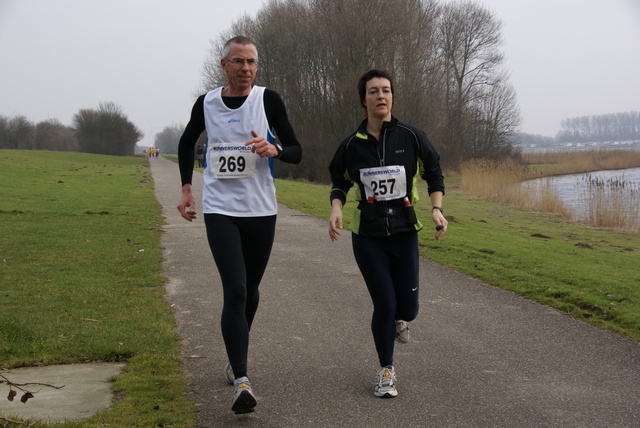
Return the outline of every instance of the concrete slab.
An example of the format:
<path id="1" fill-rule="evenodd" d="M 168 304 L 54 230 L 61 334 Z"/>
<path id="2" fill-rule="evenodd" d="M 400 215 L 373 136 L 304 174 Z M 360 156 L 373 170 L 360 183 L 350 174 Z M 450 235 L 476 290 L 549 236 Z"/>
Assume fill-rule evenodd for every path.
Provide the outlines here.
<path id="1" fill-rule="evenodd" d="M 20 391 L 13 401 L 6 400 L 9 390 L 6 384 L 0 384 L 0 392 L 3 396 L 0 400 L 0 415 L 6 418 L 19 418 L 54 423 L 68 421 L 78 421 L 110 408 L 113 398 L 109 379 L 120 373 L 125 363 L 88 363 L 37 367 L 30 367 L 0 371 L 1 374 L 15 384 L 30 383 L 42 383 L 64 388 L 57 389 L 38 385 L 25 386 L 24 389 L 33 392 L 34 397 L 23 403 L 19 400 L 22 395 Z"/>

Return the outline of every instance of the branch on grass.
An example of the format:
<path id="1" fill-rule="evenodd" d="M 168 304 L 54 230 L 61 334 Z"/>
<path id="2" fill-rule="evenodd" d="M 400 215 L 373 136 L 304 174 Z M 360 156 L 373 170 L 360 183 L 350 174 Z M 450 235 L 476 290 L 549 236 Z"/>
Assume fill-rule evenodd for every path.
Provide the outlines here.
<path id="1" fill-rule="evenodd" d="M 8 401 L 13 401 L 18 394 L 18 390 L 22 392 L 23 394 L 20 399 L 21 403 L 26 403 L 29 399 L 34 397 L 34 393 L 26 389 L 25 387 L 33 385 L 42 386 L 48 387 L 56 389 L 61 389 L 66 385 L 59 386 L 43 383 L 34 382 L 24 383 L 15 383 L 10 380 L 4 375 L 0 374 L 0 384 L 6 383 L 9 387 L 9 393 L 7 397 Z"/>
<path id="2" fill-rule="evenodd" d="M 3 421 L 14 424 L 23 425 L 28 422 L 24 422 L 12 420 L 4 417 L 0 416 L 0 421 Z"/>

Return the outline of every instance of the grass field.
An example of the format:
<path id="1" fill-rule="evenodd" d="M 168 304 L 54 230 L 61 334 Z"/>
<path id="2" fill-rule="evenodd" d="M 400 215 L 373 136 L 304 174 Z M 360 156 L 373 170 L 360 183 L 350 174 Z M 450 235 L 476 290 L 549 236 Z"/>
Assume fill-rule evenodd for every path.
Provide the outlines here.
<path id="1" fill-rule="evenodd" d="M 102 156 L 74 153 L 0 150 L 0 368 L 92 361 L 127 361 L 126 370 L 114 380 L 113 386 L 118 398 L 112 409 L 79 424 L 62 425 L 70 427 L 126 426 L 153 427 L 158 426 L 193 427 L 196 419 L 192 404 L 185 399 L 187 380 L 180 371 L 180 346 L 173 313 L 165 299 L 160 237 L 163 218 L 154 194 L 147 158 Z M 426 227 L 420 234 L 420 250 L 423 256 L 481 280 L 568 313 L 575 317 L 640 342 L 640 277 L 638 267 L 640 235 L 579 226 L 551 214 L 536 213 L 493 202 L 465 197 L 455 189 L 461 178 L 446 177 L 449 188 L 443 204 L 451 226 L 443 239 L 435 242 L 426 190 L 423 186 L 417 214 Z M 328 186 L 277 179 L 278 201 L 324 219 L 329 217 Z M 355 204 L 349 203 L 344 211 L 346 221 Z"/>
<path id="2" fill-rule="evenodd" d="M 181 373 L 180 346 L 174 315 L 164 297 L 165 279 L 162 275 L 161 227 L 163 220 L 155 197 L 147 159 L 140 157 L 119 157 L 57 152 L 0 150 L 0 350 L 0 368 L 96 361 L 124 361 L 128 363 L 123 373 L 114 380 L 113 387 L 118 399 L 111 410 L 78 424 L 67 424 L 62 426 L 117 426 L 122 427 L 195 426 L 192 404 L 185 399 L 187 380 Z M 4 393 L 6 386 L 0 384 L 0 396 Z"/>

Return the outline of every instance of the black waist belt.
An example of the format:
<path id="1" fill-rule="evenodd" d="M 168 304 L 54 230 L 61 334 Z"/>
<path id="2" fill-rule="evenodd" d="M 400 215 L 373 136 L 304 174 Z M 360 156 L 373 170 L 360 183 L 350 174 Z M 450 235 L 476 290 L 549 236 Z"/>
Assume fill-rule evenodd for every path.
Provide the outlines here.
<path id="1" fill-rule="evenodd" d="M 358 207 L 361 211 L 365 211 L 371 215 L 375 215 L 377 217 L 400 217 L 405 215 L 403 206 L 391 206 L 387 204 L 378 203 L 360 202 Z"/>
<path id="2" fill-rule="evenodd" d="M 403 216 L 404 214 L 404 210 L 400 207 L 392 207 L 381 205 L 375 205 L 376 215 L 386 217 L 396 217 Z"/>
<path id="3" fill-rule="evenodd" d="M 362 202 L 359 203 L 358 208 L 362 211 L 363 221 L 371 221 L 375 218 L 386 217 L 406 217 L 411 224 L 416 224 L 417 220 L 413 206 L 401 206 L 376 203 Z"/>

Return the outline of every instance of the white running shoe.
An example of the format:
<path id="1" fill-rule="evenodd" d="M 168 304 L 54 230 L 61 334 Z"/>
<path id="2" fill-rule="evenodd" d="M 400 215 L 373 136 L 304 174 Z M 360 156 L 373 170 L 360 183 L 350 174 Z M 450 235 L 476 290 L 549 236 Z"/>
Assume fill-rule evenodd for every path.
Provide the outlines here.
<path id="1" fill-rule="evenodd" d="M 236 414 L 241 414 L 253 412 L 257 402 L 255 397 L 252 391 L 249 379 L 245 376 L 234 381 L 234 393 L 232 409 Z"/>
<path id="2" fill-rule="evenodd" d="M 230 362 L 228 362 L 226 366 L 225 370 L 227 381 L 230 384 L 228 385 L 233 385 L 235 380 L 235 376 Z"/>
<path id="3" fill-rule="evenodd" d="M 401 320 L 397 320 L 395 321 L 396 329 L 396 340 L 400 343 L 408 343 L 409 341 L 409 323 L 405 321 Z"/>
<path id="4" fill-rule="evenodd" d="M 381 368 L 377 375 L 377 384 L 375 387 L 374 392 L 375 396 L 383 398 L 392 398 L 397 396 L 398 394 L 396 387 L 396 380 L 397 380 L 394 367 L 392 366 L 388 366 Z"/>

